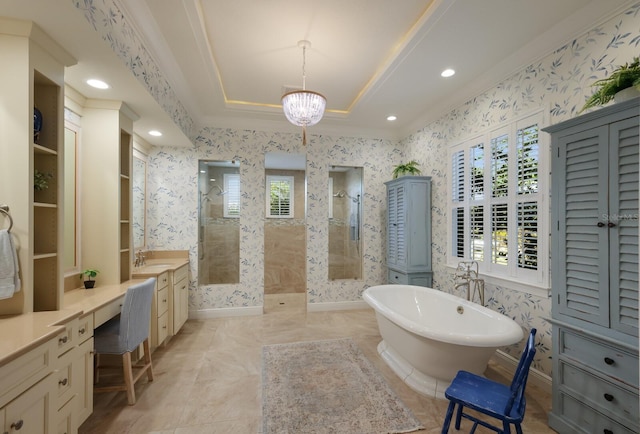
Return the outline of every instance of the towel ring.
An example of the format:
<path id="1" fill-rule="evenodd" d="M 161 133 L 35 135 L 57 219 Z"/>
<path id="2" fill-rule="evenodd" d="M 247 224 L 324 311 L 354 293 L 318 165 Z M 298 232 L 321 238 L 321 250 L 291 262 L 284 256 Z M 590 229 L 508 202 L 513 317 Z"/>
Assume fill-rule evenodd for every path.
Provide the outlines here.
<path id="1" fill-rule="evenodd" d="M 6 205 L 0 205 L 0 213 L 1 213 L 7 216 L 9 220 L 9 229 L 8 227 L 7 231 L 10 232 L 13 226 L 13 220 L 9 212 L 9 207 Z"/>

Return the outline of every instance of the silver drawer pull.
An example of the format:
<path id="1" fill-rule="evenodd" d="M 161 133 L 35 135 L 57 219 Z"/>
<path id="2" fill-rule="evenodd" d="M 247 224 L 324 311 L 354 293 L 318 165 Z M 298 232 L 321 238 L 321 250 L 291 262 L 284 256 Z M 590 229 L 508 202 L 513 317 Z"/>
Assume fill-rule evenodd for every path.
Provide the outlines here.
<path id="1" fill-rule="evenodd" d="M 59 339 L 59 343 L 62 344 L 66 343 L 68 340 L 68 338 L 69 337 L 65 336 Z"/>
<path id="2" fill-rule="evenodd" d="M 608 357 L 606 357 L 605 356 L 604 361 L 607 365 L 612 365 L 616 362 L 614 360 Z"/>
<path id="3" fill-rule="evenodd" d="M 64 379 L 59 381 L 59 385 L 66 386 L 68 382 L 68 380 L 69 379 L 65 378 Z"/>
<path id="4" fill-rule="evenodd" d="M 610 402 L 614 400 L 614 396 L 608 393 L 605 393 L 604 396 L 605 400 Z"/>

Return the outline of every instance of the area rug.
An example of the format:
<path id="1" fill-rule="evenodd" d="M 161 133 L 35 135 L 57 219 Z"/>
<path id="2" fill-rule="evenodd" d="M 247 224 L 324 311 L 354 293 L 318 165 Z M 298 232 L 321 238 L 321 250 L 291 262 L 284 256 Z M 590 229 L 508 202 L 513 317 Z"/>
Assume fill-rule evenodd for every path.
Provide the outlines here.
<path id="1" fill-rule="evenodd" d="M 263 346 L 262 392 L 263 434 L 338 433 L 407 433 L 424 428 L 420 422 L 392 391 L 384 379 L 351 339 L 339 339 Z"/>

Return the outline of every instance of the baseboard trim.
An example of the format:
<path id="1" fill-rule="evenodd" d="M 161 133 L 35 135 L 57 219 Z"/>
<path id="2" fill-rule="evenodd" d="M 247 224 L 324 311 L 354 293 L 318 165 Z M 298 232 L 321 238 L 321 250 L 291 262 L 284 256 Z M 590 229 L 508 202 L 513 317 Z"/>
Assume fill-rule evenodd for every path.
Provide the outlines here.
<path id="1" fill-rule="evenodd" d="M 344 302 L 334 302 L 312 303 L 307 303 L 307 311 L 310 312 L 334 311 L 343 310 L 348 310 L 365 309 L 370 307 L 365 301 L 346 301 Z"/>
<path id="2" fill-rule="evenodd" d="M 549 393 L 552 393 L 552 378 L 545 374 L 533 368 L 530 368 L 528 380 L 528 383 L 536 386 Z M 514 373 L 519 361 L 510 355 L 507 354 L 500 350 L 497 350 L 492 359 L 498 364 L 506 369 L 512 374 Z"/>
<path id="3" fill-rule="evenodd" d="M 206 309 L 191 311 L 189 311 L 189 319 L 201 319 L 218 318 L 240 316 L 248 316 L 263 315 L 263 306 L 251 306 L 249 307 L 221 308 Z"/>

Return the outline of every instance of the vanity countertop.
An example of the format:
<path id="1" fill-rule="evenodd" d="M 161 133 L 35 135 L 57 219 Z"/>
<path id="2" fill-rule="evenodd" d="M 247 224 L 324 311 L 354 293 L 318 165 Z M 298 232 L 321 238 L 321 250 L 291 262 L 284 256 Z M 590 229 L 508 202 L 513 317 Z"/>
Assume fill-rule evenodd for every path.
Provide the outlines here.
<path id="1" fill-rule="evenodd" d="M 37 312 L 6 316 L 0 317 L 0 366 L 5 364 L 11 361 L 50 339 L 65 329 L 65 325 L 59 325 L 80 316 L 82 312 L 74 309 L 66 309 L 57 311 Z"/>
<path id="2" fill-rule="evenodd" d="M 146 261 L 144 266 L 134 268 L 131 275 L 135 278 L 145 278 L 157 276 L 166 271 L 174 271 L 183 266 L 189 264 L 189 258 L 160 258 L 156 259 L 151 259 Z"/>
<path id="3" fill-rule="evenodd" d="M 4 365 L 50 339 L 65 329 L 65 323 L 85 314 L 92 313 L 116 299 L 124 296 L 129 286 L 143 281 L 143 279 L 136 279 L 119 284 L 107 285 L 99 285 L 92 289 L 76 289 L 65 292 L 63 300 L 63 308 L 55 311 L 34 312 L 0 317 L 0 366 Z"/>

